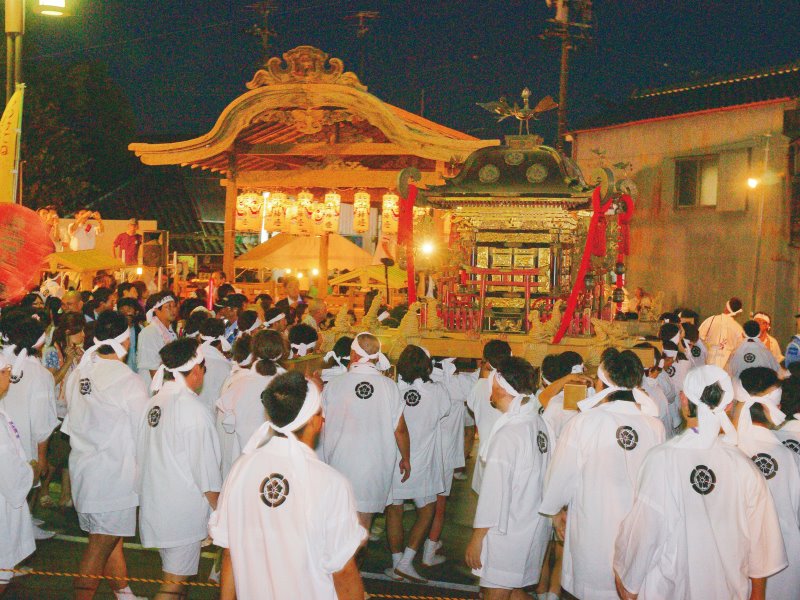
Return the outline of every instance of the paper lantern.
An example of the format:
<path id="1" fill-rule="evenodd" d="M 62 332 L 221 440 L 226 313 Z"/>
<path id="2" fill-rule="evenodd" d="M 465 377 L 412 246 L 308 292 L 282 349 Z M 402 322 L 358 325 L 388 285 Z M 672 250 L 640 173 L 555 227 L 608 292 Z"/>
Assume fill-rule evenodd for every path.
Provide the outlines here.
<path id="1" fill-rule="evenodd" d="M 253 192 L 247 192 L 237 196 L 236 213 L 236 230 L 245 231 L 260 231 L 262 222 L 262 212 L 264 199 L 261 194 Z"/>
<path id="2" fill-rule="evenodd" d="M 323 221 L 322 228 L 325 233 L 338 233 L 339 229 L 339 225 L 341 196 L 337 192 L 333 191 L 325 195 Z"/>
<path id="3" fill-rule="evenodd" d="M 277 231 L 282 231 L 286 225 L 285 220 L 285 215 L 286 205 L 288 201 L 288 197 L 285 193 L 279 192 L 271 194 L 265 201 L 266 206 L 265 215 L 265 229 L 270 232 Z"/>
<path id="4" fill-rule="evenodd" d="M 312 235 L 314 232 L 312 217 L 314 197 L 311 192 L 304 190 L 298 194 L 296 203 L 297 207 L 297 230 L 300 235 Z"/>
<path id="5" fill-rule="evenodd" d="M 399 214 L 399 195 L 390 192 L 383 195 L 382 202 L 382 228 L 383 234 L 387 234 L 391 235 L 396 234 L 398 230 Z"/>
<path id="6" fill-rule="evenodd" d="M 54 249 L 46 227 L 35 211 L 16 204 L 0 204 L 0 238 L 3 242 L 0 246 L 0 306 L 5 306 L 19 300 L 30 290 L 36 286 L 45 259 Z"/>
<path id="7" fill-rule="evenodd" d="M 370 194 L 364 191 L 354 193 L 353 216 L 353 229 L 355 233 L 366 233 L 369 229 L 370 205 Z"/>

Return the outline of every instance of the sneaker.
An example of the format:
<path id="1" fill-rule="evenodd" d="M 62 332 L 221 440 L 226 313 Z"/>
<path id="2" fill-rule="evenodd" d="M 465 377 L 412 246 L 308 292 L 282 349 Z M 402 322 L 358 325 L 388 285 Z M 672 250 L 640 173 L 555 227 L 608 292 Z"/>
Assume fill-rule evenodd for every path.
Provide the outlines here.
<path id="1" fill-rule="evenodd" d="M 461 471 L 463 472 L 455 472 L 453 475 L 453 479 L 460 481 L 466 480 L 468 477 L 466 473 L 466 472 Z"/>
<path id="2" fill-rule="evenodd" d="M 41 529 L 38 525 L 34 525 L 33 528 L 34 538 L 38 541 L 50 539 L 55 536 L 55 532 L 47 530 Z"/>
<path id="3" fill-rule="evenodd" d="M 44 524 L 44 520 L 38 518 L 32 517 L 31 519 L 34 526 L 40 526 Z"/>
<path id="4" fill-rule="evenodd" d="M 390 578 L 395 581 L 403 581 L 403 577 L 399 575 L 396 573 L 394 568 L 390 567 L 384 570 L 384 574 Z"/>
<path id="5" fill-rule="evenodd" d="M 403 579 L 416 583 L 424 584 L 428 583 L 428 580 L 418 574 L 411 563 L 401 561 L 394 570 L 396 574 L 400 576 Z"/>

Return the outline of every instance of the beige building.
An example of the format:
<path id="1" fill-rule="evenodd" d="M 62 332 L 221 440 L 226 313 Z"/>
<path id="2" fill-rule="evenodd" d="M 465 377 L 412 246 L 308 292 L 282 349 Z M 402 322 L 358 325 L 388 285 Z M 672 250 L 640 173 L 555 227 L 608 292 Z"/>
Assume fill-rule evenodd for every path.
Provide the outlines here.
<path id="1" fill-rule="evenodd" d="M 793 315 L 800 309 L 800 251 L 800 102 L 800 62 L 788 66 L 663 89 L 637 92 L 619 106 L 581 125 L 573 134 L 573 156 L 587 176 L 597 167 L 630 163 L 628 170 L 639 190 L 632 230 L 632 252 L 628 268 L 628 290 L 640 286 L 651 292 L 665 292 L 665 308 L 684 306 L 696 309 L 704 317 L 721 311 L 727 298 L 735 294 L 743 299 L 745 315 L 761 309 L 773 315 L 773 333 L 783 346 L 794 331 Z"/>

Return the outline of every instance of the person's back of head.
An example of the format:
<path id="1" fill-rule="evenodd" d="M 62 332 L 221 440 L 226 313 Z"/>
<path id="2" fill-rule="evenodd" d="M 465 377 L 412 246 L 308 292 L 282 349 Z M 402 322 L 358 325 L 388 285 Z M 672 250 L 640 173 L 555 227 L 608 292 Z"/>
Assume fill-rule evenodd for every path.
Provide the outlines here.
<path id="1" fill-rule="evenodd" d="M 535 383 L 536 375 L 535 370 L 529 362 L 522 358 L 518 357 L 508 356 L 499 362 L 496 369 L 509 385 L 520 394 L 527 395 L 535 394 Z"/>
<path id="2" fill-rule="evenodd" d="M 270 308 L 264 312 L 264 321 L 266 325 L 268 322 L 270 327 L 273 326 L 276 320 L 285 320 L 285 315 L 284 311 L 278 308 Z"/>
<path id="3" fill-rule="evenodd" d="M 759 396 L 763 395 L 772 388 L 781 384 L 776 372 L 769 368 L 765 367 L 753 367 L 743 370 L 739 377 L 741 383 L 746 392 L 752 396 Z M 750 414 L 752 422 L 757 423 L 770 428 L 771 422 L 763 405 L 759 403 L 755 403 L 750 408 Z M 785 404 L 781 399 L 781 405 Z"/>
<path id="4" fill-rule="evenodd" d="M 659 317 L 659 319 L 662 323 L 677 324 L 680 322 L 680 318 L 676 313 L 672 312 L 663 312 Z"/>
<path id="5" fill-rule="evenodd" d="M 743 306 L 742 300 L 737 297 L 731 297 L 727 303 L 726 308 L 729 308 L 731 313 L 735 313 L 742 310 Z"/>
<path id="6" fill-rule="evenodd" d="M 483 352 L 483 360 L 489 363 L 491 367 L 496 369 L 498 364 L 504 359 L 511 356 L 511 349 L 509 343 L 503 340 L 490 340 L 484 345 Z"/>
<path id="7" fill-rule="evenodd" d="M 782 411 L 786 414 L 787 421 L 796 419 L 795 415 L 800 414 L 800 377 L 794 375 L 782 381 L 782 393 L 780 406 Z"/>
<path id="8" fill-rule="evenodd" d="M 547 354 L 542 361 L 541 370 L 542 384 L 547 385 L 553 382 L 560 377 L 560 368 L 558 356 L 557 354 Z"/>
<path id="9" fill-rule="evenodd" d="M 640 359 L 635 353 L 629 350 L 626 350 L 619 353 L 603 365 L 611 380 L 615 385 L 625 388 L 632 389 L 640 386 L 644 375 L 644 368 Z"/>
<path id="10" fill-rule="evenodd" d="M 252 341 L 250 335 L 244 334 L 235 340 L 232 345 L 231 352 L 231 360 L 236 363 L 239 364 L 245 361 L 251 353 L 251 347 Z"/>
<path id="11" fill-rule="evenodd" d="M 202 324 L 210 318 L 209 313 L 198 311 L 189 315 L 184 325 L 184 335 L 192 337 L 200 333 Z"/>
<path id="12" fill-rule="evenodd" d="M 244 310 L 238 315 L 237 326 L 240 331 L 246 331 L 250 329 L 255 324 L 258 319 L 258 313 L 253 310 Z"/>
<path id="13" fill-rule="evenodd" d="M 693 343 L 697 343 L 699 339 L 699 331 L 698 326 L 692 323 L 687 322 L 683 324 L 684 336 L 687 340 Z"/>
<path id="14" fill-rule="evenodd" d="M 606 362 L 615 359 L 620 353 L 620 351 L 613 347 L 609 347 L 604 349 L 600 356 L 600 360 L 599 364 L 602 365 L 606 364 Z"/>
<path id="15" fill-rule="evenodd" d="M 317 331 L 312 327 L 306 324 L 301 323 L 293 326 L 289 331 L 288 339 L 291 344 L 309 344 L 317 341 L 318 337 Z"/>
<path id="16" fill-rule="evenodd" d="M 127 318 L 122 314 L 113 310 L 109 310 L 101 313 L 96 320 L 94 324 L 94 338 L 98 340 L 111 340 L 127 331 L 128 327 Z M 114 349 L 109 345 L 103 345 L 98 348 L 98 354 L 103 355 L 110 355 L 115 353 Z"/>
<path id="17" fill-rule="evenodd" d="M 358 344 L 366 354 L 370 355 L 378 353 L 381 348 L 381 344 L 377 337 L 369 333 L 362 333 L 357 336 Z"/>
<path id="18" fill-rule="evenodd" d="M 6 334 L 10 343 L 16 346 L 15 354 L 19 354 L 25 348 L 29 355 L 34 354 L 40 346 L 45 329 L 44 325 L 38 320 L 30 316 L 26 316 L 13 322 L 10 329 Z"/>
<path id="19" fill-rule="evenodd" d="M 576 352 L 572 351 L 565 351 L 559 355 L 559 378 L 563 377 L 571 373 L 578 368 L 583 366 L 584 362 L 582 356 Z"/>
<path id="20" fill-rule="evenodd" d="M 433 369 L 432 361 L 425 351 L 421 347 L 414 345 L 408 345 L 403 350 L 396 365 L 398 377 L 407 383 L 412 384 L 415 380 L 420 379 L 424 382 L 430 381 L 430 376 Z"/>
<path id="21" fill-rule="evenodd" d="M 673 341 L 680 333 L 680 328 L 677 324 L 671 323 L 665 323 L 660 326 L 659 332 L 659 338 L 662 342 Z"/>
<path id="22" fill-rule="evenodd" d="M 678 313 L 680 320 L 684 325 L 689 324 L 697 326 L 699 322 L 699 315 L 696 311 L 686 308 L 682 308 Z"/>
<path id="23" fill-rule="evenodd" d="M 218 338 L 223 336 L 225 332 L 225 324 L 223 320 L 209 317 L 204 313 L 195 313 L 195 315 L 199 314 L 203 314 L 207 317 L 200 323 L 198 331 L 201 336 L 206 336 L 212 338 Z"/>
<path id="24" fill-rule="evenodd" d="M 270 421 L 279 427 L 284 427 L 296 419 L 302 408 L 309 390 L 308 386 L 311 385 L 300 372 L 291 371 L 277 376 L 271 380 L 261 395 L 261 400 Z M 300 434 L 299 430 L 296 434 Z"/>
<path id="25" fill-rule="evenodd" d="M 275 375 L 277 371 L 277 363 L 284 357 L 285 351 L 283 339 L 279 332 L 272 330 L 261 330 L 251 337 L 250 351 L 258 362 L 256 366 L 256 371 L 263 376 L 268 376 Z"/>
<path id="26" fill-rule="evenodd" d="M 757 321 L 753 320 L 749 320 L 743 324 L 743 328 L 745 335 L 750 338 L 755 338 L 759 337 L 760 333 L 760 326 Z"/>
<path id="27" fill-rule="evenodd" d="M 338 359 L 341 364 L 345 366 L 350 362 L 350 355 L 353 338 L 346 336 L 341 336 L 335 343 L 332 349 L 332 351 Z M 337 364 L 337 362 L 332 359 L 328 359 L 325 366 L 329 368 Z"/>
<path id="28" fill-rule="evenodd" d="M 100 287 L 95 290 L 92 294 L 93 299 L 97 305 L 104 304 L 108 302 L 114 292 L 110 289 L 105 287 Z"/>
<path id="29" fill-rule="evenodd" d="M 171 342 L 162 347 L 159 353 L 162 362 L 164 366 L 170 369 L 176 369 L 188 363 L 196 354 L 198 349 L 199 343 L 196 339 L 183 337 Z M 170 373 L 168 371 L 165 375 L 165 379 L 169 378 Z"/>

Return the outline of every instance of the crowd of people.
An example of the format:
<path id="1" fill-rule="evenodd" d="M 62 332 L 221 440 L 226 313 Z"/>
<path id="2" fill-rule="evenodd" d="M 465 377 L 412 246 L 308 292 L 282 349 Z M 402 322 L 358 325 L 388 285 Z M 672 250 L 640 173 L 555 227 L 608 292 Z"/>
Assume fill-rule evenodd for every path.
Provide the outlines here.
<path id="1" fill-rule="evenodd" d="M 159 549 L 164 581 L 156 599 L 185 597 L 186 582 L 198 575 L 202 547 L 213 544 L 221 549 L 211 577 L 220 582 L 221 599 L 365 599 L 359 570 L 376 515 L 384 514 L 386 539 L 392 557 L 384 573 L 395 581 L 427 583 L 426 569 L 449 560 L 463 560 L 477 577 L 485 600 L 517 600 L 523 598 L 797 600 L 800 580 L 800 337 L 793 338 L 784 354 L 770 333 L 771 318 L 760 311 L 740 327 L 741 301 L 731 297 L 722 313 L 700 322 L 697 313 L 683 308 L 663 315 L 657 337 L 625 350 L 605 349 L 595 375 L 588 372 L 581 355 L 570 351 L 545 356 L 539 368 L 513 354 L 506 340 L 488 340 L 479 362 L 432 356 L 423 345 L 408 345 L 391 366 L 374 331 L 339 338 L 318 372 L 298 367 L 296 359 L 319 353 L 320 333 L 331 319 L 325 301 L 303 297 L 295 279 L 284 280 L 285 296 L 276 301 L 265 293 L 251 302 L 215 272 L 211 311 L 204 290 L 182 301 L 169 291 L 149 292 L 141 282 L 119 283 L 101 274 L 92 293 L 59 290 L 51 281 L 0 315 L 0 594 L 39 540 L 53 536 L 31 517 L 31 506 L 73 506 L 88 538 L 75 583 L 75 598 L 93 598 L 104 575 L 118 599 L 137 599 L 128 582 L 123 540 L 139 533 L 143 546 Z M 454 479 L 463 479 L 477 429 L 478 441 L 471 485 L 478 499 L 466 555 L 457 557 L 443 534 Z M 416 510 L 412 528 L 403 527 L 406 504 Z M 61 497 L 49 496 L 52 479 L 61 479 Z"/>

